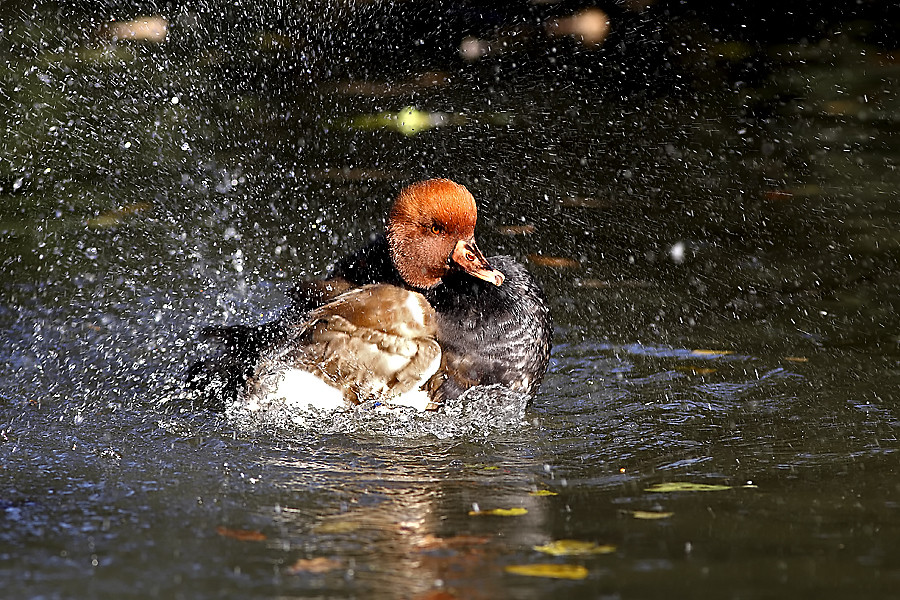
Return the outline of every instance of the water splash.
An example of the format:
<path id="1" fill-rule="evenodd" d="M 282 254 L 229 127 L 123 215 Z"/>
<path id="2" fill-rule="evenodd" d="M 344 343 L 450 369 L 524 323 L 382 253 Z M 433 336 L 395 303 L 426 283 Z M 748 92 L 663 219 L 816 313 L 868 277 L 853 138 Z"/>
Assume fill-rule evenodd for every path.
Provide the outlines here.
<path id="1" fill-rule="evenodd" d="M 402 406 L 391 407 L 379 401 L 367 401 L 357 406 L 330 411 L 311 408 L 303 410 L 281 403 L 270 403 L 265 409 L 249 410 L 243 403 L 234 403 L 226 408 L 226 414 L 238 430 L 249 432 L 278 432 L 283 435 L 301 436 L 312 431 L 325 434 L 346 433 L 365 433 L 395 437 L 413 437 L 434 436 L 440 439 L 455 437 L 485 437 L 491 434 L 519 428 L 526 425 L 525 411 L 530 398 L 499 385 L 473 387 L 458 398 L 449 401 L 438 411 L 419 411 L 413 408 Z"/>

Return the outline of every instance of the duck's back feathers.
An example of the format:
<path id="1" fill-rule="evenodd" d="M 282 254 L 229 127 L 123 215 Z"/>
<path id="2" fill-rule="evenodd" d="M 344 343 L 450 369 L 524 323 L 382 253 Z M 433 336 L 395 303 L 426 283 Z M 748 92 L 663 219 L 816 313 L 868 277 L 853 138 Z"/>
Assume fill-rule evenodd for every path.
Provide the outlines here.
<path id="1" fill-rule="evenodd" d="M 437 326 L 434 311 L 422 295 L 390 285 L 369 285 L 345 293 L 335 300 L 312 311 L 303 322 L 285 325 L 287 334 L 282 343 L 263 352 L 249 381 L 246 401 L 260 406 L 290 396 L 302 396 L 304 392 L 295 388 L 301 372 L 315 376 L 339 392 L 342 399 L 355 404 L 372 398 L 398 404 L 412 403 L 424 408 L 429 403 L 423 388 L 440 366 L 441 349 L 436 340 Z M 321 406 L 321 398 L 309 397 L 309 403 Z M 319 389 L 309 391 L 318 395 Z"/>

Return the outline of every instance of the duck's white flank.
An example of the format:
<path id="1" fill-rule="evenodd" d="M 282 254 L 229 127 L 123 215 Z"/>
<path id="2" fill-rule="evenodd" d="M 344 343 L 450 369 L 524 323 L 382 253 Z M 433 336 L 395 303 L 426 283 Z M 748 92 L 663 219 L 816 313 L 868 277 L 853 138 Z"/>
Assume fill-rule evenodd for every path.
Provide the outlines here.
<path id="1" fill-rule="evenodd" d="M 247 406 L 252 410 L 258 410 L 274 403 L 283 403 L 301 410 L 312 408 L 323 410 L 332 410 L 348 407 L 348 402 L 344 399 L 342 391 L 314 374 L 304 370 L 291 368 L 279 373 L 277 382 L 259 401 Z M 411 390 L 396 396 L 384 398 L 386 403 L 411 407 L 422 411 L 431 403 L 427 391 L 421 389 L 438 370 L 442 361 L 439 354 L 423 372 L 417 385 Z"/>
<path id="2" fill-rule="evenodd" d="M 326 410 L 332 410 L 348 406 L 341 391 L 310 372 L 298 369 L 287 369 L 278 375 L 278 380 L 276 385 L 269 389 L 265 396 L 259 401 L 259 407 L 264 407 L 275 402 L 282 402 L 298 409 L 304 410 L 310 407 Z"/>

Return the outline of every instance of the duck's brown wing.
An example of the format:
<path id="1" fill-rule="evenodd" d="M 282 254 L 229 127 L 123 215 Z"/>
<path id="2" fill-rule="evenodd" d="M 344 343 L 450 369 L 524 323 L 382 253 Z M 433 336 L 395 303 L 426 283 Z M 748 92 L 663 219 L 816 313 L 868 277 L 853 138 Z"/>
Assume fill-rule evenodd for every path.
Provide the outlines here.
<path id="1" fill-rule="evenodd" d="M 379 284 L 364 286 L 345 293 L 334 300 L 310 312 L 306 320 L 289 330 L 287 343 L 262 355 L 252 381 L 273 381 L 279 372 L 295 369 L 311 372 L 343 391 L 345 398 L 353 402 L 374 398 L 387 400 L 419 388 L 432 377 L 439 367 L 441 351 L 436 339 L 437 326 L 434 310 L 421 294 L 390 285 Z"/>
<path id="2" fill-rule="evenodd" d="M 292 308 L 298 312 L 306 312 L 325 305 L 349 290 L 371 284 L 388 284 L 402 288 L 406 285 L 393 263 L 386 238 L 383 234 L 373 237 L 365 246 L 338 261 L 330 271 L 326 280 L 302 281 L 291 290 Z"/>

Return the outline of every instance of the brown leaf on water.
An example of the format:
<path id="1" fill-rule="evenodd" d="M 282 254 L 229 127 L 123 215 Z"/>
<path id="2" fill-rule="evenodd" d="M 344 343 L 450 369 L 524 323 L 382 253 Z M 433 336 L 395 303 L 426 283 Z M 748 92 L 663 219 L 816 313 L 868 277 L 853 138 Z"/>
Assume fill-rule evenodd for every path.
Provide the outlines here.
<path id="1" fill-rule="evenodd" d="M 835 100 L 824 103 L 823 110 L 826 114 L 834 116 L 850 116 L 858 114 L 861 109 L 861 105 L 858 101 L 852 100 Z"/>
<path id="2" fill-rule="evenodd" d="M 168 22 L 164 17 L 157 15 L 140 17 L 127 21 L 115 21 L 103 24 L 100 28 L 100 33 L 113 40 L 132 40 L 153 43 L 161 43 L 165 41 L 168 33 Z"/>
<path id="3" fill-rule="evenodd" d="M 427 534 L 416 543 L 416 547 L 423 550 L 442 549 L 455 549 L 487 544 L 491 538 L 486 536 L 470 536 L 462 535 L 443 538 L 435 536 L 431 534 Z"/>
<path id="4" fill-rule="evenodd" d="M 432 590 L 416 596 L 412 600 L 458 600 L 458 597 L 448 592 L 441 590 Z"/>
<path id="5" fill-rule="evenodd" d="M 87 220 L 88 227 L 102 228 L 113 227 L 121 224 L 125 218 L 131 215 L 146 211 L 151 208 L 151 203 L 139 202 L 113 210 L 104 212 L 97 216 Z"/>
<path id="6" fill-rule="evenodd" d="M 524 225 L 502 225 L 497 227 L 497 231 L 504 235 L 512 236 L 519 235 L 528 235 L 533 233 L 537 230 L 534 224 L 526 224 Z"/>
<path id="7" fill-rule="evenodd" d="M 550 19 L 545 23 L 546 32 L 552 37 L 569 36 L 581 42 L 586 49 L 595 49 L 601 45 L 608 35 L 610 30 L 610 20 L 606 13 L 597 8 L 587 8 L 579 12 L 569 16 Z"/>
<path id="8" fill-rule="evenodd" d="M 809 361 L 809 359 L 805 357 L 787 356 L 788 357 L 784 357 L 784 360 L 791 362 L 801 363 L 805 363 Z"/>
<path id="9" fill-rule="evenodd" d="M 528 254 L 528 259 L 536 265 L 554 268 L 576 268 L 580 266 L 579 262 L 571 258 L 566 257 L 539 255 L 541 254 Z"/>
<path id="10" fill-rule="evenodd" d="M 793 195 L 789 192 L 781 190 L 769 190 L 764 193 L 764 198 L 769 201 L 785 201 L 793 199 Z"/>
<path id="11" fill-rule="evenodd" d="M 267 536 L 262 532 L 255 530 L 251 530 L 233 529 L 222 526 L 218 526 L 215 531 L 221 536 L 241 541 L 263 541 L 267 539 Z"/>
<path id="12" fill-rule="evenodd" d="M 311 573 L 318 574 L 335 570 L 343 567 L 342 561 L 325 557 L 318 557 L 310 559 L 299 559 L 285 569 L 290 574 Z"/>

